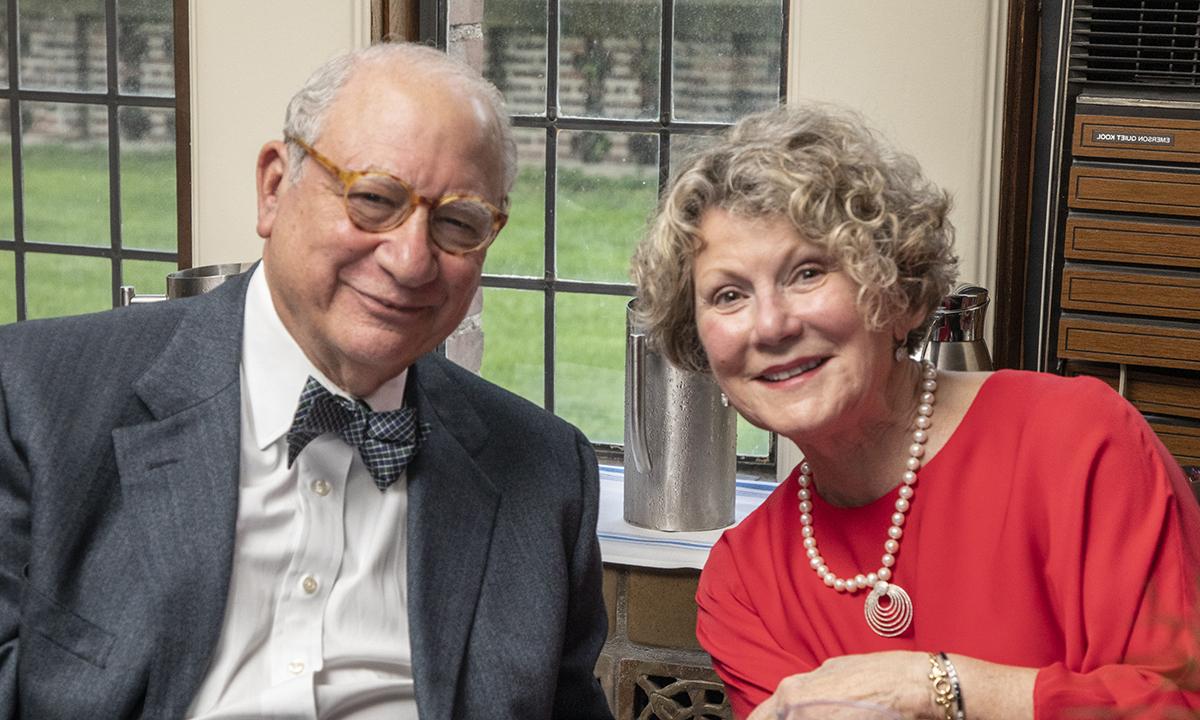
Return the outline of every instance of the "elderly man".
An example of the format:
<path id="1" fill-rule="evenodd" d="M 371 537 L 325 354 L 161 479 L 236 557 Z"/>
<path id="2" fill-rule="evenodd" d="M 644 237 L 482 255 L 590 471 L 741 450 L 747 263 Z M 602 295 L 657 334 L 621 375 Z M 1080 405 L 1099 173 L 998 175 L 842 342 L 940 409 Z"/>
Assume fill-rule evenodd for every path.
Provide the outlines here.
<path id="1" fill-rule="evenodd" d="M 289 105 L 284 140 L 266 143 L 257 160 L 258 232 L 265 240 L 263 261 L 255 270 L 199 298 L 0 329 L 0 717 L 59 718 L 593 718 L 610 716 L 592 669 L 606 632 L 595 527 L 598 488 L 594 453 L 577 430 L 432 353 L 461 320 L 477 288 L 487 247 L 502 227 L 514 172 L 514 144 L 498 93 L 473 71 L 428 48 L 383 44 L 333 60 L 317 71 Z"/>

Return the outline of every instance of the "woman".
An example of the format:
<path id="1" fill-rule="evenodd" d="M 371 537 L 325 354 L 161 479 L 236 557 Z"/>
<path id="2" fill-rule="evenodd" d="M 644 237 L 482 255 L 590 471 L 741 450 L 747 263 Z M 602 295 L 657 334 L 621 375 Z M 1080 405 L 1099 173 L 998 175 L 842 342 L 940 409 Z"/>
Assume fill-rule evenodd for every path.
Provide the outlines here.
<path id="1" fill-rule="evenodd" d="M 697 634 L 721 674 L 738 717 L 771 718 L 788 703 L 819 699 L 857 700 L 885 706 L 908 718 L 990 718 L 1156 716 L 1200 704 L 1194 622 L 1200 564 L 1200 514 L 1178 467 L 1137 411 L 1098 380 L 1012 371 L 981 373 L 938 372 L 911 359 L 955 274 L 948 197 L 925 179 L 913 159 L 888 150 L 854 115 L 807 104 L 750 116 L 680 170 L 633 262 L 642 316 L 658 349 L 679 366 L 711 372 L 732 404 L 751 422 L 795 441 L 806 459 L 758 510 L 719 540 L 700 579 Z"/>

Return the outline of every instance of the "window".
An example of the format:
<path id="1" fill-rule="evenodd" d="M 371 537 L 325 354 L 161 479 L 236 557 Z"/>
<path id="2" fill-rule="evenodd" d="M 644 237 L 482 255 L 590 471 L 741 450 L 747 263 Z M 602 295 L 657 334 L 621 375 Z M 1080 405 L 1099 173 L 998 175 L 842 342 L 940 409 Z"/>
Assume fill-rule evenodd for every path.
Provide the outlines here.
<path id="1" fill-rule="evenodd" d="M 512 195 L 512 215 L 498 242 L 490 249 L 484 270 L 482 375 L 576 423 L 597 446 L 618 446 L 623 440 L 625 310 L 634 290 L 628 279 L 628 260 L 677 158 L 744 114 L 780 103 L 785 85 L 787 0 L 485 0 L 447 0 L 437 39 L 442 47 L 468 40 L 464 54 L 478 53 L 485 73 L 504 93 L 517 130 L 521 171 Z M 769 461 L 774 451 L 769 434 L 739 423 L 739 455 Z M 473 49 L 468 42 L 482 30 Z"/>
<path id="2" fill-rule="evenodd" d="M 0 151 L 12 163 L 0 165 L 0 323 L 112 308 L 122 283 L 162 289 L 165 275 L 180 263 L 176 187 L 175 11 L 170 0 L 6 0 L 0 19 Z"/>

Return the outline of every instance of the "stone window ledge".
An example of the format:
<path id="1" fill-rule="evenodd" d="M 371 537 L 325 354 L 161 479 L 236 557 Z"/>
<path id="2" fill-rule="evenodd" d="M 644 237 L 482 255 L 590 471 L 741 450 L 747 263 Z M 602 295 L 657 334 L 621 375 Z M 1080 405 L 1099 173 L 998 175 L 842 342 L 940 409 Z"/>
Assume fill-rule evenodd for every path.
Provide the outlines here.
<path id="1" fill-rule="evenodd" d="M 663 569 L 699 569 L 703 567 L 710 549 L 726 528 L 699 532 L 668 532 L 645 529 L 625 522 L 623 518 L 624 479 L 623 470 L 620 466 L 600 465 L 600 497 L 597 533 L 599 538 L 603 563 Z M 739 475 L 736 482 L 735 509 L 735 525 L 758 506 L 776 488 L 776 483 Z"/>

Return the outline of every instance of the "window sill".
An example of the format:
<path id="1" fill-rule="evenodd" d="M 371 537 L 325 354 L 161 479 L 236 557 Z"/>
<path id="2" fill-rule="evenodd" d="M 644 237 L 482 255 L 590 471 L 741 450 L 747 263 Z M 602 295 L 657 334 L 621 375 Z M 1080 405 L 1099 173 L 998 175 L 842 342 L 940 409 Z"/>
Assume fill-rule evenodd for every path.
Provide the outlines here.
<path id="1" fill-rule="evenodd" d="M 623 467 L 611 465 L 600 465 L 600 496 L 597 532 L 600 542 L 603 563 L 666 569 L 681 568 L 699 569 L 703 567 L 709 551 L 726 528 L 696 532 L 668 532 L 645 529 L 625 522 L 623 516 Z M 776 483 L 738 474 L 736 482 L 735 514 L 734 526 L 761 504 L 764 499 L 777 487 Z"/>

